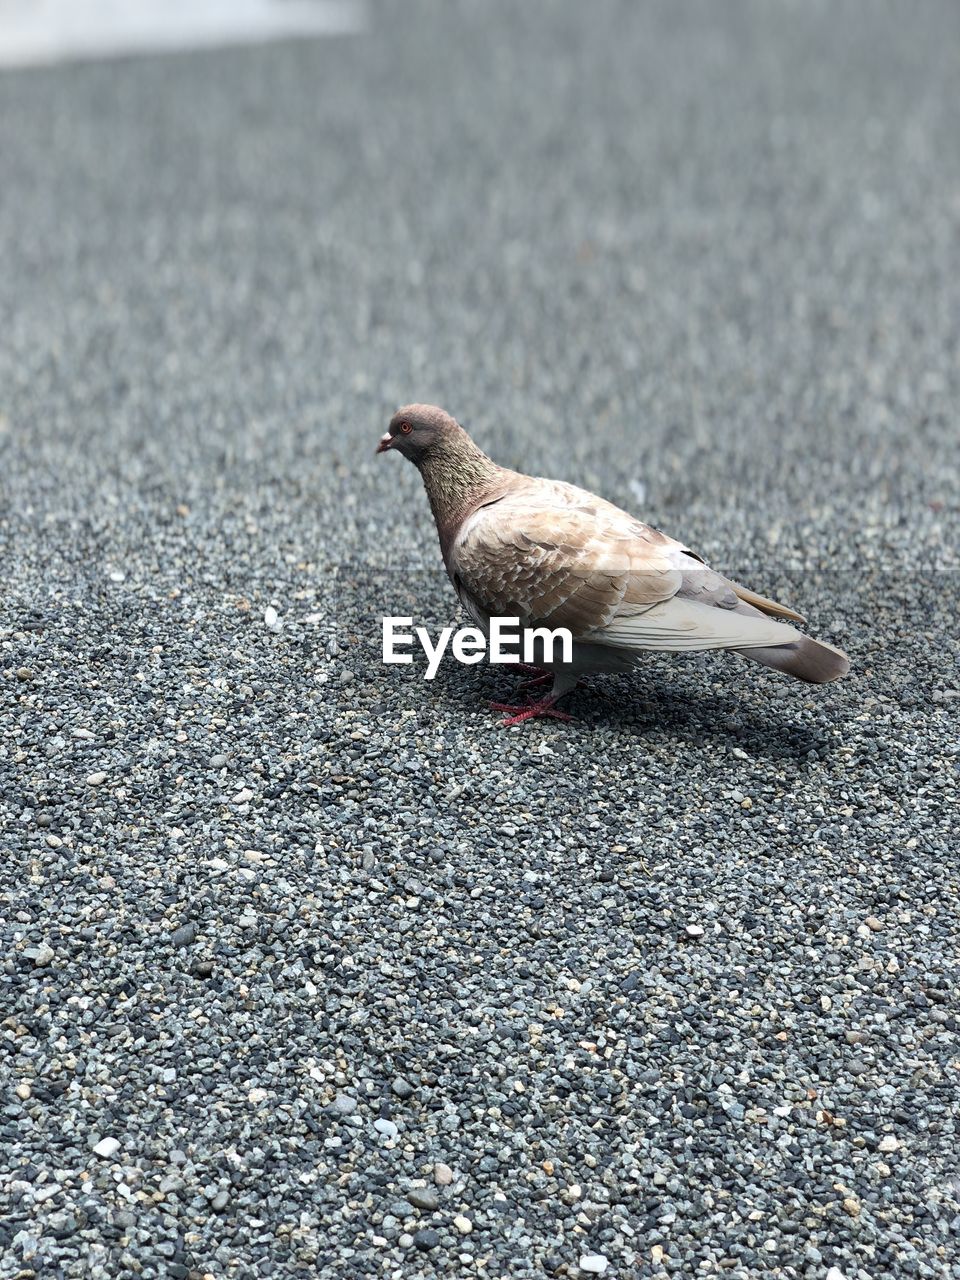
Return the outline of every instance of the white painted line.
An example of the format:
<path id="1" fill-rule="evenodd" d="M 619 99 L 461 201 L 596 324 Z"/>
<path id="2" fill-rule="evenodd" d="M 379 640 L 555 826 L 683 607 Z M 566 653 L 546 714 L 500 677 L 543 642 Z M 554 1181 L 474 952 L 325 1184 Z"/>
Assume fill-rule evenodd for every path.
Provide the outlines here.
<path id="1" fill-rule="evenodd" d="M 44 66 L 62 62 L 256 43 L 272 40 L 356 33 L 366 26 L 363 0 L 0 0 L 0 67 Z"/>

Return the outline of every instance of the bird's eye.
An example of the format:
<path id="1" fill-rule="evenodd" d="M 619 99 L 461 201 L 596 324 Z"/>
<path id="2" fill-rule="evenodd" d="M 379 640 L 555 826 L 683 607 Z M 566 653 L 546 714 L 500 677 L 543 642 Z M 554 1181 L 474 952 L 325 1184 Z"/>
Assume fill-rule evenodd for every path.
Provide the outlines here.
<path id="1" fill-rule="evenodd" d="M 399 430 L 402 434 L 407 435 L 411 434 L 412 429 L 412 425 L 408 422 L 404 421 L 399 424 Z"/>

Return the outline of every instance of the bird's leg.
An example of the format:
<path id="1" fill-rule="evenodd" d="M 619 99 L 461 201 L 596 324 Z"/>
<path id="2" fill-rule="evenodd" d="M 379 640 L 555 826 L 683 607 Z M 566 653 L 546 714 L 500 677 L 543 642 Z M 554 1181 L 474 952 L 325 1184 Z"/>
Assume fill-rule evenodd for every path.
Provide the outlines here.
<path id="1" fill-rule="evenodd" d="M 562 695 L 552 692 L 538 700 L 523 706 L 493 702 L 489 704 L 492 710 L 510 713 L 502 723 L 503 727 L 509 727 L 534 718 L 547 717 L 554 718 L 564 721 L 572 721 L 572 716 L 555 708 L 555 704 Z"/>
<path id="2" fill-rule="evenodd" d="M 527 675 L 533 678 L 521 682 L 517 687 L 517 693 L 526 693 L 550 682 L 553 678 L 550 672 L 539 666 L 517 661 L 509 663 L 510 670 Z"/>
<path id="3" fill-rule="evenodd" d="M 525 693 L 552 682 L 553 678 L 549 672 L 545 672 L 531 679 L 523 681 L 517 686 L 517 693 Z M 530 668 L 532 671 L 536 668 Z"/>

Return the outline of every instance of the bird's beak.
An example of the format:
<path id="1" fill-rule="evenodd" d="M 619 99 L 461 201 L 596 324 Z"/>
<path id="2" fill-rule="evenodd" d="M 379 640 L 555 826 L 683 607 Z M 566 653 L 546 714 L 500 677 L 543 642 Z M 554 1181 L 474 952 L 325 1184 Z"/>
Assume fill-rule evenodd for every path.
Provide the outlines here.
<path id="1" fill-rule="evenodd" d="M 379 453 L 389 450 L 393 443 L 394 438 L 388 432 L 383 435 L 378 444 L 376 452 Z"/>

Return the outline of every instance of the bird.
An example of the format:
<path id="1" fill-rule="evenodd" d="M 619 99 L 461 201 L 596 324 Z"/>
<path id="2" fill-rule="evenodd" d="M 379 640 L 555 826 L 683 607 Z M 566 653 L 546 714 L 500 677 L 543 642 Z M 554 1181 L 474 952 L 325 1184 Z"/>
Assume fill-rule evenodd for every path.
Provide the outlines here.
<path id="1" fill-rule="evenodd" d="M 476 625 L 486 632 L 492 617 L 518 618 L 522 627 L 568 628 L 572 637 L 571 661 L 545 662 L 534 687 L 553 680 L 549 691 L 524 704 L 490 703 L 494 710 L 507 713 L 506 727 L 539 717 L 572 718 L 556 706 L 584 674 L 630 672 L 647 652 L 727 651 L 802 681 L 819 685 L 846 675 L 850 659 L 840 650 L 789 625 L 806 621 L 796 611 L 724 577 L 687 546 L 595 494 L 570 483 L 525 475 L 494 463 L 451 415 L 433 404 L 409 404 L 395 412 L 376 452 L 399 452 L 419 469 L 436 525 L 444 566 L 461 603 Z"/>

